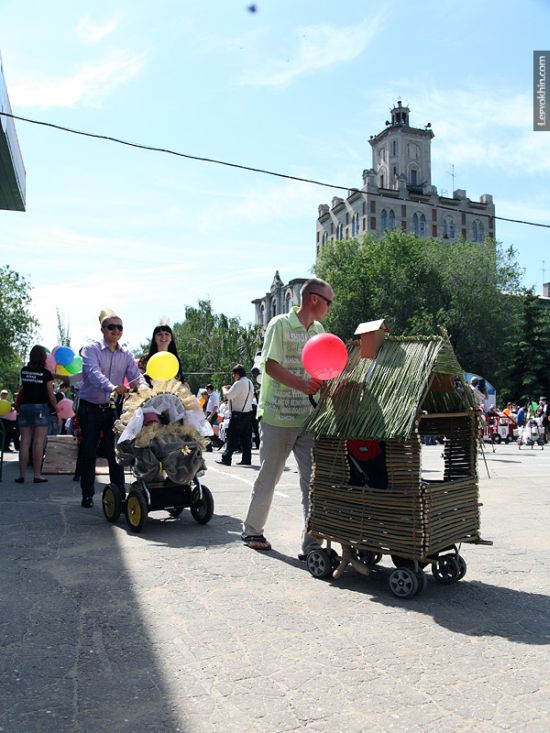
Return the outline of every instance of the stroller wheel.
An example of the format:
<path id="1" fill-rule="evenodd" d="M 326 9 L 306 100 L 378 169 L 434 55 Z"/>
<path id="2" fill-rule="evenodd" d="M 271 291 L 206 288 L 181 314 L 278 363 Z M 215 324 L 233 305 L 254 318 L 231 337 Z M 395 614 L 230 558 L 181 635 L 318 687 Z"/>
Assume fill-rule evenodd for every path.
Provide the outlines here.
<path id="1" fill-rule="evenodd" d="M 190 508 L 191 513 L 196 522 L 200 524 L 205 524 L 209 522 L 213 515 L 214 511 L 214 502 L 212 494 L 206 486 L 196 481 L 196 486 L 193 491 L 192 498 L 192 502 Z"/>
<path id="2" fill-rule="evenodd" d="M 116 523 L 120 516 L 122 509 L 122 498 L 120 489 L 115 484 L 108 484 L 103 491 L 102 498 L 102 507 L 105 518 L 112 523 Z"/>
<path id="3" fill-rule="evenodd" d="M 173 507 L 169 509 L 168 510 L 169 514 L 174 518 L 176 518 L 182 514 L 184 507 L 179 506 L 177 507 Z"/>
<path id="4" fill-rule="evenodd" d="M 128 526 L 133 532 L 137 533 L 142 531 L 145 525 L 147 518 L 148 508 L 146 500 L 142 492 L 133 488 L 128 495 L 126 506 L 126 517 Z"/>

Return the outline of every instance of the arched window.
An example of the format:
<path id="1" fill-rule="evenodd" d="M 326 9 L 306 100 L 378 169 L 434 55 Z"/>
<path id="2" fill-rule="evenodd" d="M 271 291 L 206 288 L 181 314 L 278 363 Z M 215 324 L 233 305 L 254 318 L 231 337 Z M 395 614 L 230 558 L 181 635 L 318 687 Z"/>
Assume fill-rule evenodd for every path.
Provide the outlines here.
<path id="1" fill-rule="evenodd" d="M 359 214 L 355 213 L 352 218 L 352 237 L 354 237 L 358 235 L 359 231 Z"/>
<path id="2" fill-rule="evenodd" d="M 322 242 L 323 246 L 327 241 L 328 237 L 328 235 L 327 231 L 324 231 L 322 237 Z"/>
<path id="3" fill-rule="evenodd" d="M 410 184 L 414 186 L 418 185 L 418 169 L 415 167 L 411 167 L 409 173 L 409 180 Z"/>
<path id="4" fill-rule="evenodd" d="M 395 216 L 394 211 L 390 208 L 388 215 L 388 228 L 393 230 L 394 228 L 395 230 Z"/>
<path id="5" fill-rule="evenodd" d="M 289 290 L 286 294 L 285 301 L 285 311 L 286 313 L 290 312 L 292 305 L 292 295 L 290 291 Z"/>
<path id="6" fill-rule="evenodd" d="M 412 225 L 413 223 L 413 232 L 418 236 L 425 236 L 426 228 L 426 219 L 424 214 L 415 212 L 413 216 Z"/>
<path id="7" fill-rule="evenodd" d="M 274 298 L 271 305 L 272 317 L 276 316 L 277 314 L 277 303 L 275 298 Z"/>
<path id="8" fill-rule="evenodd" d="M 472 223 L 471 232 L 472 230 L 472 241 L 480 242 L 484 241 L 484 227 L 482 222 L 476 219 Z"/>
<path id="9" fill-rule="evenodd" d="M 339 222 L 336 228 L 336 240 L 342 240 L 343 238 L 343 224 Z"/>
<path id="10" fill-rule="evenodd" d="M 261 323 L 264 328 L 267 326 L 266 311 L 265 306 L 263 303 L 261 306 Z"/>
<path id="11" fill-rule="evenodd" d="M 392 155 L 395 156 L 398 154 L 398 144 L 396 140 L 395 140 L 393 141 L 392 142 Z"/>
<path id="12" fill-rule="evenodd" d="M 454 221 L 452 217 L 446 216 L 443 222 L 443 238 L 449 239 L 453 240 L 456 239 L 456 229 Z"/>

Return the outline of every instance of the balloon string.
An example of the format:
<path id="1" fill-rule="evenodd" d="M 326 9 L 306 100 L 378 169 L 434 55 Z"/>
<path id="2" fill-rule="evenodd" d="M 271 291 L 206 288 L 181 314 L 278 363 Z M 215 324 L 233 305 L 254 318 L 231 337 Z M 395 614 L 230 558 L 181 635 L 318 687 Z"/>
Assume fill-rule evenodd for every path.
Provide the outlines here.
<path id="1" fill-rule="evenodd" d="M 314 399 L 312 395 L 309 395 L 309 400 L 312 406 L 315 408 L 317 407 L 317 403 Z"/>

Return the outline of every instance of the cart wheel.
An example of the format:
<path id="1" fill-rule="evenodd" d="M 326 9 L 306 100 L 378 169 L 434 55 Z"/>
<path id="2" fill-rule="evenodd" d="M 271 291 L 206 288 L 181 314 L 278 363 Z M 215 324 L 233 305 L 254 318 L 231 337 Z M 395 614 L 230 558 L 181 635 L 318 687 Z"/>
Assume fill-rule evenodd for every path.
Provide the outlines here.
<path id="1" fill-rule="evenodd" d="M 389 585 L 392 592 L 397 598 L 411 598 L 418 592 L 419 586 L 419 582 L 417 576 L 414 571 L 406 567 L 397 567 L 391 574 L 389 580 Z"/>
<path id="2" fill-rule="evenodd" d="M 459 571 L 458 578 L 457 576 L 457 581 L 461 580 L 465 575 L 467 571 L 467 566 L 466 562 L 462 556 L 461 555 L 457 555 L 455 559 L 457 563 Z"/>
<path id="3" fill-rule="evenodd" d="M 120 488 L 113 484 L 109 484 L 103 489 L 102 500 L 102 507 L 105 518 L 112 523 L 116 523 L 120 516 L 122 509 L 122 498 Z"/>
<path id="4" fill-rule="evenodd" d="M 330 559 L 331 565 L 331 566 L 333 570 L 337 568 L 341 561 L 341 559 L 337 552 L 332 548 L 329 549 L 331 550 L 327 550 Z"/>
<path id="5" fill-rule="evenodd" d="M 138 490 L 132 489 L 129 493 L 126 504 L 126 517 L 128 526 L 133 532 L 138 533 L 142 531 L 146 522 L 148 511 L 147 502 L 142 492 Z"/>
<path id="6" fill-rule="evenodd" d="M 354 553 L 355 559 L 359 560 L 363 564 L 368 568 L 372 568 L 380 562 L 382 558 L 382 553 L 377 553 L 367 550 L 354 549 Z"/>
<path id="7" fill-rule="evenodd" d="M 170 508 L 167 510 L 169 513 L 173 518 L 178 518 L 176 517 L 180 516 L 183 511 L 184 507 L 178 506 L 180 507 L 174 507 Z"/>
<path id="8" fill-rule="evenodd" d="M 332 575 L 333 567 L 329 553 L 323 547 L 309 552 L 306 559 L 306 566 L 312 576 L 319 579 L 323 579 Z"/>
<path id="9" fill-rule="evenodd" d="M 454 555 L 444 555 L 437 558 L 437 559 L 432 565 L 432 573 L 437 581 L 442 584 L 450 584 L 457 581 L 460 572 L 459 565 Z"/>
<path id="10" fill-rule="evenodd" d="M 197 488 L 194 489 L 193 493 L 192 502 L 190 508 L 191 513 L 196 522 L 200 524 L 205 524 L 209 522 L 213 515 L 214 511 L 214 502 L 212 494 L 206 485 L 197 483 Z M 199 486 L 202 490 L 202 497 L 200 497 L 199 490 Z"/>
<path id="11" fill-rule="evenodd" d="M 422 570 L 418 570 L 415 574 L 418 581 L 418 588 L 417 595 L 424 591 L 427 585 L 427 575 Z"/>
<path id="12" fill-rule="evenodd" d="M 493 442 L 497 444 L 500 444 L 501 442 L 501 436 L 497 434 L 496 434 L 493 439 Z"/>

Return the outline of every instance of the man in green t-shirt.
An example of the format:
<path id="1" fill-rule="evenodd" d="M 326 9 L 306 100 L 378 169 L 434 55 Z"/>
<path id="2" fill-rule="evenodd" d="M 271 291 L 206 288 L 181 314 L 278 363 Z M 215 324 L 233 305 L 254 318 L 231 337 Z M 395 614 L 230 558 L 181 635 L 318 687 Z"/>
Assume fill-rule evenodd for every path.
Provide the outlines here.
<path id="1" fill-rule="evenodd" d="M 321 382 L 308 376 L 302 365 L 301 356 L 304 345 L 311 337 L 324 332 L 321 322 L 326 318 L 334 296 L 331 286 L 323 280 L 312 278 L 305 282 L 300 292 L 300 307 L 295 307 L 288 313 L 275 316 L 268 324 L 262 350 L 261 366 L 264 370 L 257 413 L 260 421 L 260 469 L 252 490 L 248 512 L 243 524 L 242 539 L 250 547 L 257 550 L 270 550 L 271 546 L 263 534 L 275 488 L 283 472 L 287 458 L 293 452 L 298 466 L 304 521 L 300 559 L 304 558 L 309 551 L 319 546 L 319 542 L 306 531 L 305 525 L 309 510 L 309 485 L 312 467 L 313 437 L 303 432 L 304 423 L 312 408 L 308 398 L 319 391 Z"/>

